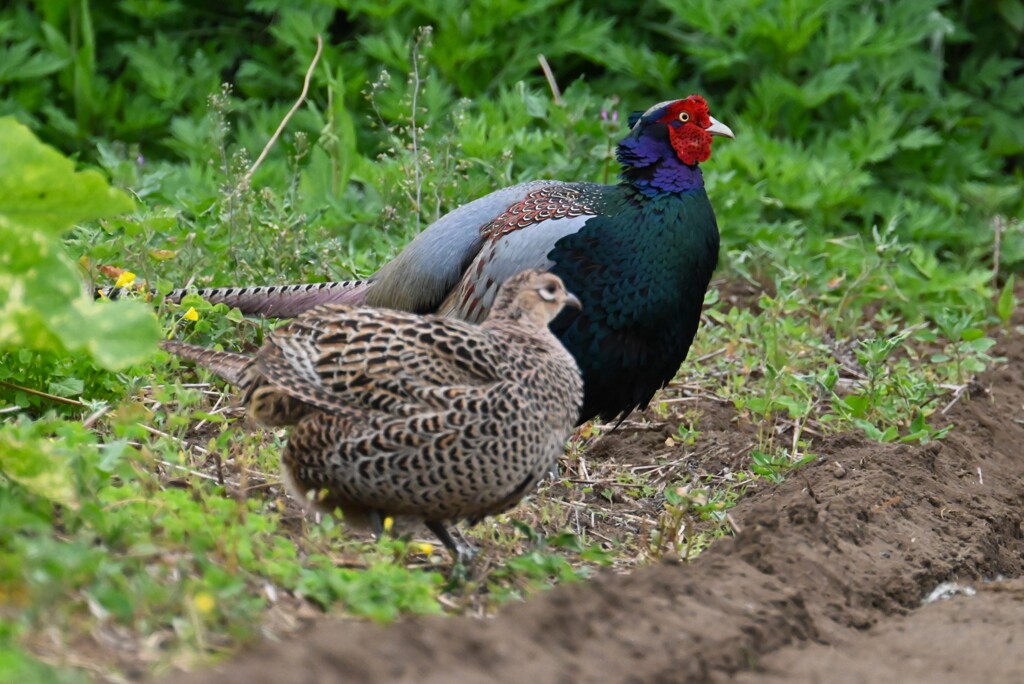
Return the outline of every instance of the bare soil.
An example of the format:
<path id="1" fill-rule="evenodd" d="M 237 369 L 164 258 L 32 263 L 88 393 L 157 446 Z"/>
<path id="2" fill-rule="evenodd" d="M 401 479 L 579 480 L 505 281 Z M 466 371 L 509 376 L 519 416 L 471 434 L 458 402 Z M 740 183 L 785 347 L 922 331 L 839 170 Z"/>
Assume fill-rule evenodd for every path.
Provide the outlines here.
<path id="1" fill-rule="evenodd" d="M 504 609 L 493 619 L 462 617 L 411 618 L 391 626 L 323 619 L 281 641 L 256 643 L 234 659 L 206 671 L 169 677 L 167 681 L 192 683 L 331 682 L 821 682 L 1024 682 L 1024 337 L 1006 338 L 996 350 L 1009 361 L 988 373 L 944 416 L 957 427 L 946 440 L 921 446 L 878 444 L 849 433 L 822 439 L 814 448 L 819 458 L 778 485 L 757 488 L 731 511 L 741 532 L 714 545 L 693 562 L 649 565 L 627 574 L 603 573 L 591 582 L 560 587 Z M 598 448 L 616 451 L 616 461 L 651 460 L 643 439 L 615 435 Z M 745 439 L 725 414 L 706 414 L 709 424 L 740 446 Z M 728 465 L 731 450 L 711 449 L 699 467 L 709 470 Z M 946 600 L 924 601 L 943 582 L 956 582 L 961 591 Z M 647 446 L 664 442 L 666 435 L 655 432 Z"/>

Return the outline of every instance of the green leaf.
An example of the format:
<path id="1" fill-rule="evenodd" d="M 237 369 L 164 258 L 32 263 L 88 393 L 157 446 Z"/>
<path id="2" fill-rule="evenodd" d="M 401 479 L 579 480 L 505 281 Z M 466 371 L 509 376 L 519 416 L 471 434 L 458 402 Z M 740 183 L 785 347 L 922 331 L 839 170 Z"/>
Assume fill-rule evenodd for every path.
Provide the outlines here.
<path id="1" fill-rule="evenodd" d="M 31 349 L 70 353 L 84 351 L 98 365 L 112 371 L 143 360 L 154 351 L 161 332 L 155 317 L 145 306 L 134 302 L 96 303 L 84 292 L 75 263 L 66 255 L 58 237 L 75 222 L 91 220 L 130 210 L 133 203 L 125 194 L 110 187 L 97 171 L 75 172 L 72 162 L 36 139 L 28 129 L 10 118 L 0 119 L 0 194 L 0 263 L 0 349 Z"/>
<path id="2" fill-rule="evenodd" d="M 12 426 L 0 430 L 0 473 L 31 491 L 51 501 L 75 508 L 79 507 L 74 486 L 74 477 L 67 458 L 67 453 L 60 450 L 56 442 L 39 439 L 24 440 Z"/>
<path id="3" fill-rule="evenodd" d="M 967 372 L 976 374 L 984 371 L 986 367 L 985 363 L 976 358 L 967 358 L 962 361 L 961 366 L 962 369 Z"/>
<path id="4" fill-rule="evenodd" d="M 859 418 L 865 414 L 870 405 L 868 397 L 861 395 L 850 395 L 843 398 L 843 402 L 850 411 L 852 416 Z"/>
<path id="5" fill-rule="evenodd" d="M 29 130 L 11 117 L 0 118 L 0 167 L 5 171 L 0 176 L 0 226 L 26 230 L 41 230 L 55 236 L 77 223 L 127 212 L 133 210 L 133 202 L 125 193 L 110 187 L 99 172 L 92 170 L 75 172 L 73 162 L 48 145 L 41 144 Z"/>
<path id="6" fill-rule="evenodd" d="M 985 331 L 978 328 L 967 328 L 960 333 L 960 337 L 963 341 L 970 342 L 984 337 Z"/>
<path id="7" fill-rule="evenodd" d="M 0 681 L 11 682 L 36 682 L 40 684 L 84 684 L 89 680 L 84 674 L 78 671 L 66 670 L 59 670 L 54 666 L 41 662 L 27 653 L 20 647 L 0 643 Z"/>
<path id="8" fill-rule="evenodd" d="M 942 138 L 932 129 L 925 127 L 918 127 L 913 129 L 901 138 L 899 142 L 900 148 L 910 150 L 918 150 L 927 147 L 936 146 L 942 144 Z"/>
<path id="9" fill-rule="evenodd" d="M 963 346 L 964 348 L 977 353 L 983 353 L 989 350 L 996 344 L 996 340 L 990 337 L 983 337 L 971 341 Z"/>
<path id="10" fill-rule="evenodd" d="M 997 315 L 1003 324 L 1008 324 L 1017 305 L 1014 289 L 1015 283 L 1015 275 L 1010 275 L 1001 291 L 997 301 L 996 310 Z"/>
<path id="11" fill-rule="evenodd" d="M 1024 31 L 1024 4 L 1019 0 L 999 0 L 996 4 L 998 11 L 1009 24 L 1019 33 Z"/>
<path id="12" fill-rule="evenodd" d="M 81 395 L 84 390 L 84 383 L 81 379 L 72 377 L 62 377 L 50 382 L 47 386 L 47 390 L 49 393 L 64 397 L 76 397 Z"/>
<path id="13" fill-rule="evenodd" d="M 792 418 L 800 418 L 806 415 L 810 409 L 810 404 L 795 397 L 783 395 L 775 398 L 774 406 L 785 409 Z"/>

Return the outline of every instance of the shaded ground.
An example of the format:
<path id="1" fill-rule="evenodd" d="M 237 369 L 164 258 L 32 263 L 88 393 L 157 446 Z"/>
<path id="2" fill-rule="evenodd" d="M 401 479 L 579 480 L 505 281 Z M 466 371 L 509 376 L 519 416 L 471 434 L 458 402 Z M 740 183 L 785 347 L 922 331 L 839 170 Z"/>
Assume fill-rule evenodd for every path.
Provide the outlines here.
<path id="1" fill-rule="evenodd" d="M 690 681 L 905 682 L 1024 681 L 1024 506 L 1024 340 L 1017 335 L 998 348 L 1010 361 L 982 377 L 976 391 L 953 406 L 946 415 L 958 427 L 946 441 L 922 446 L 880 445 L 849 434 L 825 439 L 815 447 L 820 459 L 776 486 L 759 488 L 731 512 L 741 531 L 736 537 L 718 542 L 692 563 L 645 566 L 627 575 L 605 573 L 587 584 L 558 587 L 525 603 L 508 606 L 495 619 L 415 618 L 390 627 L 323 620 L 281 642 L 263 642 L 212 670 L 169 678 L 176 682 L 459 682 Z M 978 591 L 922 606 L 923 598 L 945 581 L 957 581 Z M 625 436 L 600 448 L 635 449 L 637 458 L 650 459 Z M 726 463 L 729 454 L 706 454 Z"/>

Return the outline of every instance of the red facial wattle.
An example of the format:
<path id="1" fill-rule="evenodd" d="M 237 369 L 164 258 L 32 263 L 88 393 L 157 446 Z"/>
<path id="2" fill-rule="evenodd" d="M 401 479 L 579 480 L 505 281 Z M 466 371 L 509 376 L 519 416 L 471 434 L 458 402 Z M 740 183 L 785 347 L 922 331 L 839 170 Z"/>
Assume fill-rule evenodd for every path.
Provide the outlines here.
<path id="1" fill-rule="evenodd" d="M 714 126 L 721 126 L 710 117 L 708 106 L 704 98 L 698 95 L 693 95 L 685 99 L 677 101 L 668 106 L 665 113 L 658 121 L 665 124 L 668 128 L 670 142 L 679 160 L 688 165 L 693 165 L 707 160 L 711 154 L 711 148 Z M 730 136 L 732 132 L 725 128 Z"/>
<path id="2" fill-rule="evenodd" d="M 706 161 L 711 154 L 712 135 L 694 124 L 688 123 L 674 127 L 670 127 L 670 141 L 679 159 L 684 163 L 690 165 Z"/>

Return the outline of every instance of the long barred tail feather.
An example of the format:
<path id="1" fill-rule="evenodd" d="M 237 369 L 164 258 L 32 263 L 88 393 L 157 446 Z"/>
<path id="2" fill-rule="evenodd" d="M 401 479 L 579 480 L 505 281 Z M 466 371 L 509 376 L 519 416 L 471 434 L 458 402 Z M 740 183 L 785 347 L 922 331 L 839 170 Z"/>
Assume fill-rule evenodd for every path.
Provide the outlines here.
<path id="1" fill-rule="evenodd" d="M 357 305 L 364 303 L 369 282 L 362 280 L 353 280 L 291 285 L 189 289 L 175 289 L 166 296 L 170 301 L 179 302 L 185 295 L 194 292 L 212 303 L 224 303 L 231 307 L 237 307 L 243 314 L 257 316 L 281 318 L 291 318 L 319 305 L 333 303 Z M 94 298 L 118 299 L 133 291 L 128 288 L 107 287 L 94 289 Z"/>
<path id="2" fill-rule="evenodd" d="M 167 351 L 206 369 L 234 386 L 241 386 L 245 372 L 252 359 L 250 355 L 213 350 L 201 346 L 170 340 L 162 342 L 162 347 Z"/>

